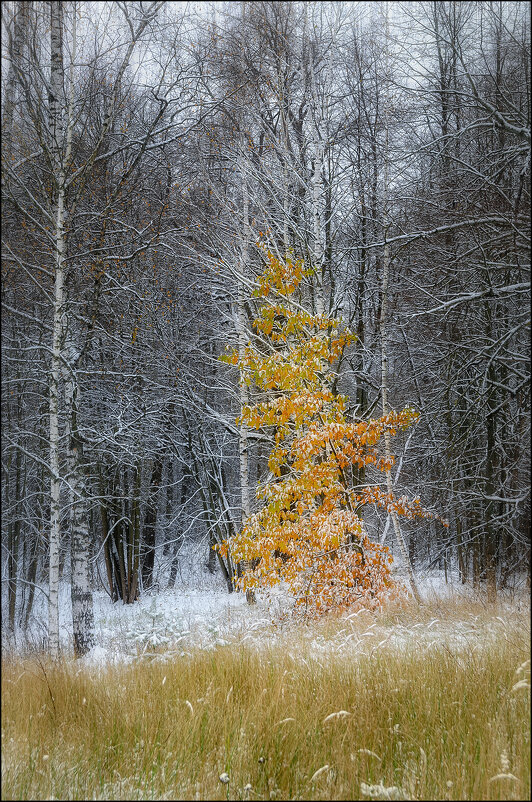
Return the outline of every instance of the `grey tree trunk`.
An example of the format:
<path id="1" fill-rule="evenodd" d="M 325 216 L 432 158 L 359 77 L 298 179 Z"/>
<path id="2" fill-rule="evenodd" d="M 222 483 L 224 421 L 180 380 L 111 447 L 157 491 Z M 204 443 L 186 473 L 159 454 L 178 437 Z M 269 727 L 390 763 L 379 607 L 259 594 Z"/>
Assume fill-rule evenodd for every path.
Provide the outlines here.
<path id="1" fill-rule="evenodd" d="M 163 463 L 161 457 L 157 456 L 153 463 L 150 481 L 150 486 L 147 498 L 146 512 L 143 530 L 143 551 L 144 553 L 142 565 L 142 585 L 144 590 L 151 588 L 153 581 L 157 518 L 157 514 L 159 502 L 159 489 L 161 484 Z"/>

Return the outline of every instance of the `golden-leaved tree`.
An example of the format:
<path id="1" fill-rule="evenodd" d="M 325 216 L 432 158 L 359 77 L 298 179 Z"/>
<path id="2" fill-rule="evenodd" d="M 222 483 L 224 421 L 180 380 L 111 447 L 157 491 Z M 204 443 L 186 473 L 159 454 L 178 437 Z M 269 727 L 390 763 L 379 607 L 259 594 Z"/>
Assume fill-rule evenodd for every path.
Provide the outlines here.
<path id="1" fill-rule="evenodd" d="M 241 531 L 219 546 L 224 557 L 229 551 L 235 563 L 248 560 L 254 567 L 234 580 L 244 590 L 272 587 L 283 580 L 295 598 L 296 608 L 311 615 L 358 604 L 373 604 L 396 588 L 390 576 L 391 557 L 388 548 L 370 541 L 357 512 L 361 506 L 372 502 L 409 517 L 426 516 L 418 500 L 397 499 L 377 486 L 350 486 L 351 466 L 373 465 L 384 472 L 394 461 L 378 455 L 377 444 L 387 429 L 392 435 L 414 423 L 419 414 L 410 407 L 362 422 L 346 421 L 347 398 L 332 391 L 335 369 L 344 349 L 357 339 L 338 319 L 309 313 L 294 294 L 311 270 L 305 269 L 303 261 L 289 257 L 281 261 L 266 248 L 267 267 L 259 277 L 255 296 L 266 298 L 253 325 L 257 334 L 241 353 L 234 351 L 220 359 L 240 368 L 241 380 L 256 387 L 258 403 L 244 407 L 239 423 L 257 429 L 269 429 L 274 435 L 274 444 L 268 459 L 269 476 L 256 492 L 261 508 L 247 518 Z"/>

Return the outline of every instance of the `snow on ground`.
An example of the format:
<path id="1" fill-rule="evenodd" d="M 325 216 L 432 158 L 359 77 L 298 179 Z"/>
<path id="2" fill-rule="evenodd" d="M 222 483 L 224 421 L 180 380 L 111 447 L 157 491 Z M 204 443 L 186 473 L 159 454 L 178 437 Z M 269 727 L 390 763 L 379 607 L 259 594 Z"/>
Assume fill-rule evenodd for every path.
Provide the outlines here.
<path id="1" fill-rule="evenodd" d="M 460 618 L 446 616 L 445 607 L 438 611 L 438 602 L 455 598 L 458 603 L 468 595 L 455 585 L 447 585 L 443 577 L 433 574 L 420 581 L 423 598 L 431 604 L 431 614 L 416 622 L 405 617 L 405 623 L 393 622 L 366 610 L 344 615 L 332 626 L 311 624 L 307 626 L 295 625 L 288 620 L 279 624 L 279 613 L 287 608 L 287 600 L 280 592 L 269 599 L 259 598 L 255 605 L 248 605 L 242 592 L 229 594 L 225 588 L 196 590 L 189 588 L 162 592 L 156 596 L 146 596 L 136 605 L 110 604 L 108 598 L 97 597 L 95 608 L 98 647 L 84 659 L 90 665 L 96 666 L 109 661 L 140 659 L 174 659 L 198 648 L 209 650 L 228 644 L 245 644 L 253 647 L 284 646 L 296 660 L 303 653 L 317 660 L 340 654 L 355 658 L 364 654 L 372 656 L 382 648 L 425 650 L 447 648 L 458 654 L 461 650 L 478 651 L 488 646 L 492 638 L 509 628 L 513 607 L 502 600 L 499 611 L 502 615 L 485 617 L 477 610 L 467 613 L 467 604 Z"/>
<path id="2" fill-rule="evenodd" d="M 450 648 L 456 653 L 463 649 L 478 650 L 487 645 L 501 627 L 506 631 L 517 605 L 528 604 L 527 594 L 521 592 L 506 600 L 501 599 L 497 615 L 483 616 L 477 607 L 468 611 L 467 600 L 472 600 L 470 587 L 460 585 L 454 575 L 446 582 L 443 572 L 419 573 L 418 580 L 422 596 L 431 611 L 414 619 L 407 617 L 391 620 L 366 610 L 344 615 L 331 626 L 323 625 L 296 626 L 287 618 L 280 622 L 279 614 L 289 608 L 289 600 L 281 592 L 273 593 L 269 599 L 260 596 L 255 605 L 248 605 L 243 593 L 229 593 L 219 573 L 211 576 L 198 554 L 189 553 L 182 562 L 182 570 L 173 589 L 165 588 L 166 583 L 152 593 L 143 594 L 137 603 L 128 606 L 119 601 L 113 604 L 105 591 L 94 592 L 96 647 L 82 660 L 89 666 L 95 667 L 138 659 L 169 659 L 188 654 L 193 648 L 211 650 L 227 644 L 245 644 L 258 647 L 281 645 L 292 651 L 294 658 L 302 651 L 318 660 L 333 654 L 344 654 L 353 657 L 375 653 L 382 648 L 417 649 Z M 21 650 L 43 646 L 47 629 L 46 596 L 37 593 L 31 630 L 25 637 L 18 633 L 16 647 Z M 60 590 L 60 638 L 66 655 L 72 650 L 72 628 L 69 584 L 64 583 Z M 460 616 L 447 616 L 444 604 L 466 602 Z"/>

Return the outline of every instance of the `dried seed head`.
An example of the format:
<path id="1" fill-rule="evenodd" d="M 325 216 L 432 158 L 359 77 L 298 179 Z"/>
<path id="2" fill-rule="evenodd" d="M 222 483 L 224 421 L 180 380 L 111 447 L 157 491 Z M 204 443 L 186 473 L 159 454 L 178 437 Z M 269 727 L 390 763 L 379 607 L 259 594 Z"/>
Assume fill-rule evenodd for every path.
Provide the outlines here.
<path id="1" fill-rule="evenodd" d="M 502 773 L 508 773 L 510 770 L 510 762 L 507 753 L 504 749 L 501 754 L 501 769 Z"/>

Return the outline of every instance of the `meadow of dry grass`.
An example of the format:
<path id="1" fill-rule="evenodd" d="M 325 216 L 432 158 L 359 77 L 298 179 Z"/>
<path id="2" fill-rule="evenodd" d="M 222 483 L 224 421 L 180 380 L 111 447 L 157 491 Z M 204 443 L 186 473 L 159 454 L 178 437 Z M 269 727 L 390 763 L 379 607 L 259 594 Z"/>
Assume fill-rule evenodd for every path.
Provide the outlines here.
<path id="1" fill-rule="evenodd" d="M 308 629 L 294 627 L 272 646 L 253 647 L 236 643 L 165 660 L 159 655 L 122 665 L 94 669 L 73 660 L 54 666 L 38 656 L 3 660 L 2 749 L 2 795 L 4 799 L 370 799 L 530 799 L 530 638 L 529 609 L 513 610 L 450 601 L 420 608 L 406 607 L 314 625 L 314 634 L 323 644 L 347 628 L 364 647 L 346 652 L 324 651 L 319 658 L 309 648 Z M 466 621 L 471 623 L 471 639 L 458 644 L 442 638 L 427 639 L 435 617 L 451 631 Z M 400 643 L 383 642 L 382 633 L 403 631 Z"/>

